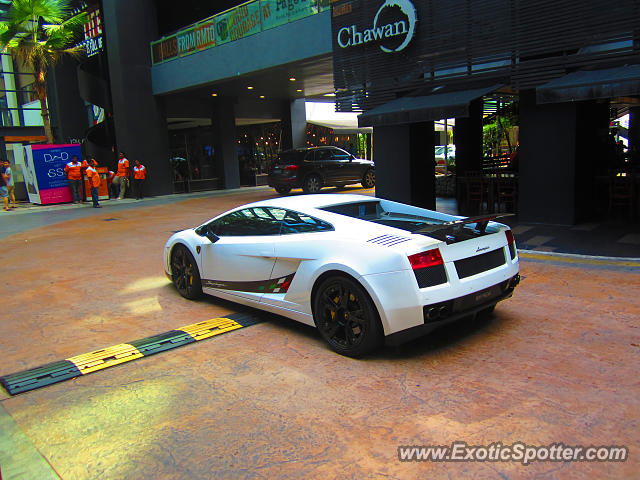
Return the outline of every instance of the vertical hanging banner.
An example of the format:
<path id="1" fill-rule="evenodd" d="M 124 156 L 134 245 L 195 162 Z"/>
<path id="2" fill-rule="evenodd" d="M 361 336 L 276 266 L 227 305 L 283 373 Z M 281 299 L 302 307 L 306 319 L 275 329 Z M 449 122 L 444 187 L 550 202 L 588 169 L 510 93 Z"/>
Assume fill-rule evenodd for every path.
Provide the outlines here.
<path id="1" fill-rule="evenodd" d="M 81 146 L 77 144 L 66 144 L 60 145 L 45 144 L 41 145 L 28 145 L 24 147 L 26 171 L 22 169 L 26 183 L 30 202 L 44 204 L 71 202 L 72 198 L 64 168 L 74 155 L 81 159 Z"/>

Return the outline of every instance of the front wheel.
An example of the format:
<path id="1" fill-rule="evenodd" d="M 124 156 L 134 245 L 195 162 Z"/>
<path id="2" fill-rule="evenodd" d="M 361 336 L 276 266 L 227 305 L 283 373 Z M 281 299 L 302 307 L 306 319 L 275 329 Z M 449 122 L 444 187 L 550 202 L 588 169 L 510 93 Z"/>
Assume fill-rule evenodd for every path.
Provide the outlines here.
<path id="1" fill-rule="evenodd" d="M 292 188 L 289 186 L 279 186 L 275 187 L 275 189 L 277 192 L 284 195 L 284 194 L 288 194 L 291 190 Z"/>
<path id="2" fill-rule="evenodd" d="M 317 193 L 321 191 L 322 185 L 322 181 L 319 176 L 315 174 L 310 174 L 305 180 L 303 185 L 303 189 L 305 193 Z"/>
<path id="3" fill-rule="evenodd" d="M 315 295 L 313 313 L 314 321 L 323 338 L 333 350 L 340 354 L 352 357 L 359 357 L 372 351 L 381 345 L 383 336 L 378 314 L 372 301 L 361 285 L 346 276 L 335 275 L 327 278 L 320 284 Z"/>
<path id="4" fill-rule="evenodd" d="M 202 295 L 202 289 L 201 280 L 196 262 L 189 250 L 183 245 L 178 245 L 172 250 L 171 261 L 171 268 L 173 284 L 181 295 L 188 299 L 196 299 Z"/>
<path id="5" fill-rule="evenodd" d="M 371 188 L 375 186 L 375 171 L 372 169 L 368 169 L 365 173 L 362 179 L 361 185 L 365 188 Z"/>

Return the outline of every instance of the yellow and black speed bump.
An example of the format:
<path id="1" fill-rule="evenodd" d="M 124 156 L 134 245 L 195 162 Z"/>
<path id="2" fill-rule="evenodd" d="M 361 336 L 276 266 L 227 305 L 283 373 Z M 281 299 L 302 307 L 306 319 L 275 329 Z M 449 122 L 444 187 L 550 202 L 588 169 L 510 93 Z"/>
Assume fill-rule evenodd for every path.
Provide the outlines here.
<path id="1" fill-rule="evenodd" d="M 171 349 L 258 323 L 261 321 L 251 314 L 238 313 L 193 324 L 161 334 L 95 351 L 20 372 L 0 377 L 0 382 L 9 394 L 13 395 L 56 383 L 123 363 Z"/>

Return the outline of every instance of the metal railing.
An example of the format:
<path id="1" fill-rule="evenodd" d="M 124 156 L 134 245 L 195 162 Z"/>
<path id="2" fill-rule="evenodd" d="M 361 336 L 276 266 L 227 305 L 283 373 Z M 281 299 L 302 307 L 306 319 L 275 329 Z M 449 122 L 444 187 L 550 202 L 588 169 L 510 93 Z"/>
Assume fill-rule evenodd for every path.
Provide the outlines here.
<path id="1" fill-rule="evenodd" d="M 330 0 L 252 0 L 200 21 L 173 34 L 151 43 L 151 56 L 153 65 L 159 64 L 224 44 L 328 10 L 330 6 Z"/>

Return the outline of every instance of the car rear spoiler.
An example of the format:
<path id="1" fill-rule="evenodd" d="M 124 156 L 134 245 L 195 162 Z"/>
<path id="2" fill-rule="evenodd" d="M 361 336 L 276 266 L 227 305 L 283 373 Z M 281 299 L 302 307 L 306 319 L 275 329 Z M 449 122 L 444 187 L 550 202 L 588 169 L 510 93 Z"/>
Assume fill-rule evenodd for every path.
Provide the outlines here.
<path id="1" fill-rule="evenodd" d="M 455 231 L 460 229 L 469 224 L 476 224 L 476 228 L 480 233 L 484 233 L 489 222 L 497 218 L 506 217 L 516 215 L 513 213 L 503 213 L 499 214 L 488 214 L 460 219 L 453 221 L 435 225 L 430 225 L 422 227 L 412 232 L 413 233 L 430 233 L 438 231 L 447 230 Z"/>

